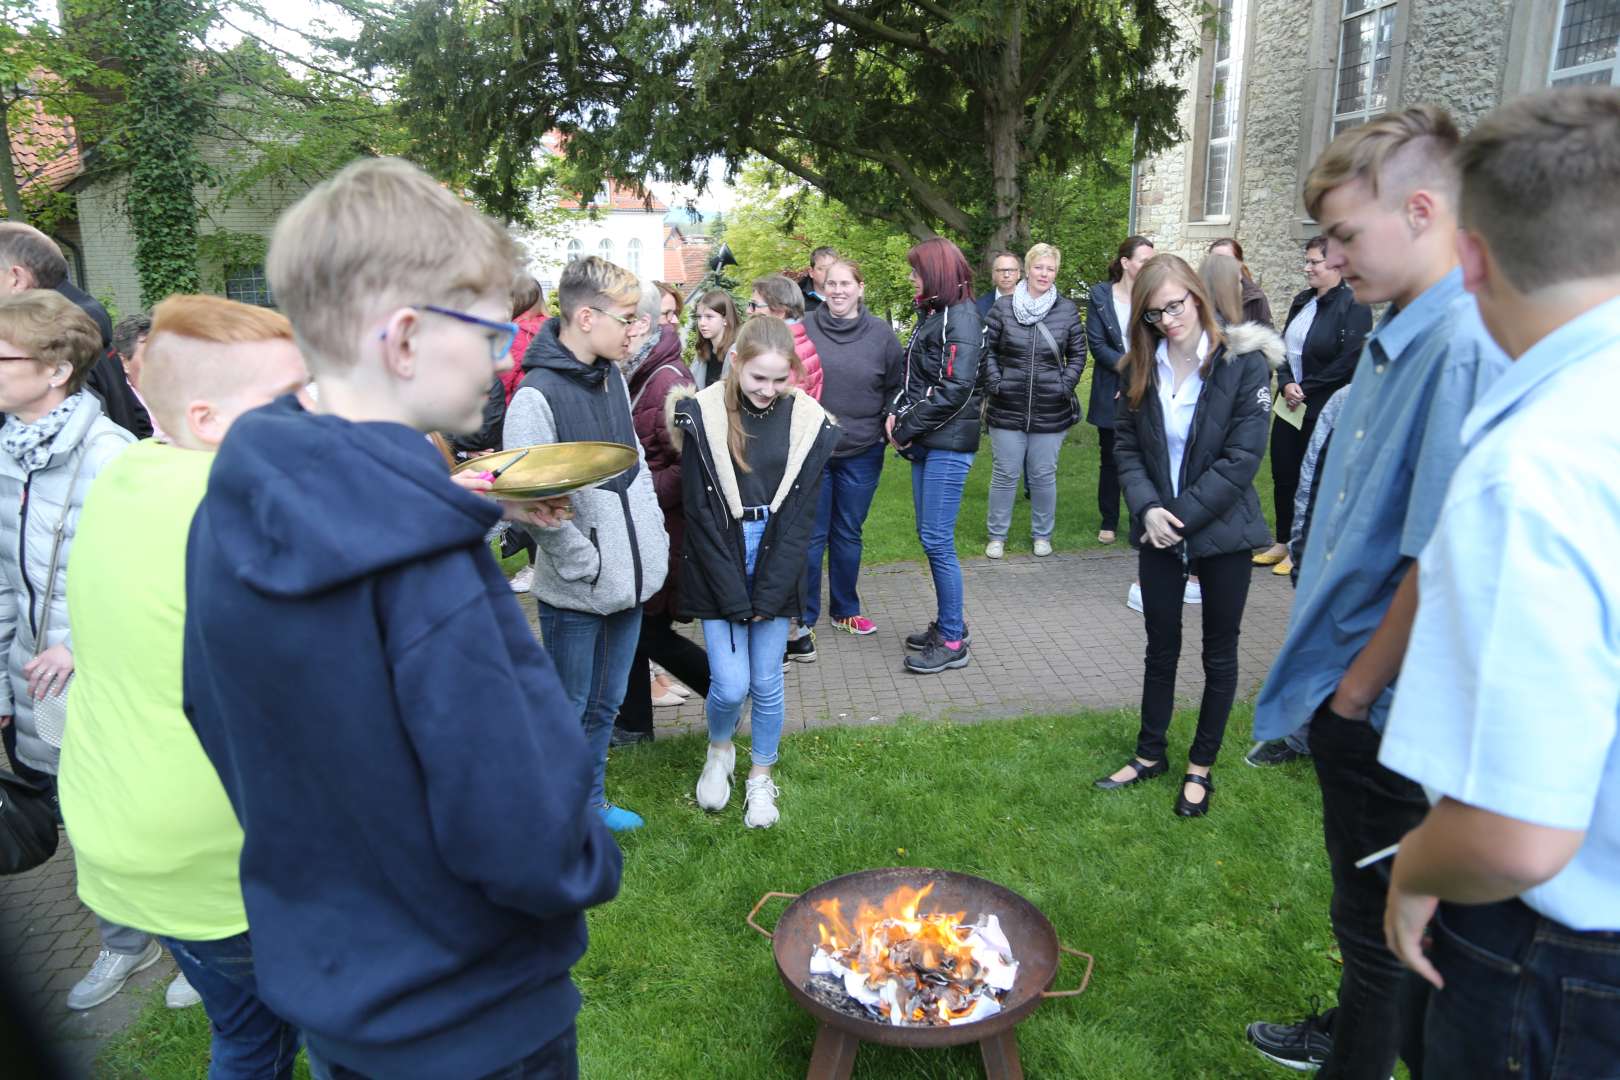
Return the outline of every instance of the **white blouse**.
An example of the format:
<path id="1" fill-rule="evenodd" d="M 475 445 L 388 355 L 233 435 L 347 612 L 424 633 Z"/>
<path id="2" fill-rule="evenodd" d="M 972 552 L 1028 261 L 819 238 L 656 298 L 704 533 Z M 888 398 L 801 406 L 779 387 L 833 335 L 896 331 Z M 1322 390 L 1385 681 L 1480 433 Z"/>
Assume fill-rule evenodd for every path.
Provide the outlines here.
<path id="1" fill-rule="evenodd" d="M 1208 334 L 1201 334 L 1197 348 L 1198 366 L 1184 379 L 1179 388 L 1175 388 L 1175 372 L 1168 355 L 1167 341 L 1161 337 L 1156 352 L 1158 394 L 1163 414 L 1173 496 L 1178 496 L 1184 455 L 1195 411 L 1204 383 L 1200 370 L 1209 350 Z"/>
<path id="2" fill-rule="evenodd" d="M 1122 340 L 1128 349 L 1130 341 L 1130 322 L 1131 308 L 1129 298 L 1122 303 L 1117 293 L 1112 293 L 1113 304 Z"/>
<path id="3" fill-rule="evenodd" d="M 1287 326 L 1284 333 L 1284 344 L 1294 383 L 1302 383 L 1302 356 L 1304 346 L 1317 314 L 1318 300 L 1314 295 Z"/>

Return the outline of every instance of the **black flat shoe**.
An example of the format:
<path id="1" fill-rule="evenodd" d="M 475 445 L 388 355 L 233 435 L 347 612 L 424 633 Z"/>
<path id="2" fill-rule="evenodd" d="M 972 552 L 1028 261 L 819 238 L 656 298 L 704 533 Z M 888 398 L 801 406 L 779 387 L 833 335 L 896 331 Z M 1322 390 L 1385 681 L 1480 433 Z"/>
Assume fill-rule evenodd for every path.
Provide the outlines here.
<path id="1" fill-rule="evenodd" d="M 1110 775 L 1094 781 L 1094 787 L 1099 790 L 1108 791 L 1123 789 L 1165 774 L 1168 768 L 1167 761 L 1161 761 L 1154 765 L 1146 766 L 1134 758 L 1126 764 L 1135 770 L 1135 775 L 1128 779 L 1120 781 L 1112 780 Z"/>
<path id="2" fill-rule="evenodd" d="M 1190 773 L 1183 776 L 1183 788 L 1178 788 L 1174 809 L 1176 815 L 1184 817 L 1195 817 L 1207 814 L 1213 792 L 1213 783 L 1211 778 Z M 1184 786 L 1189 783 L 1203 787 L 1206 795 L 1199 803 L 1188 802 L 1184 795 Z"/>

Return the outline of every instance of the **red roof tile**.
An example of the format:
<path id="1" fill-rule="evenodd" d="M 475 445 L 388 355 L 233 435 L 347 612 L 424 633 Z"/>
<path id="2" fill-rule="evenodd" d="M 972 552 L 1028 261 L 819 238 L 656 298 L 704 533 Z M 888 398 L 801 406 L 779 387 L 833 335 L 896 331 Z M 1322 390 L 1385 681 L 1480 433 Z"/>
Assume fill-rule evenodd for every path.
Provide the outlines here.
<path id="1" fill-rule="evenodd" d="M 37 99 L 30 99 L 22 107 L 25 112 L 21 122 L 14 122 L 11 128 L 11 149 L 16 177 L 20 187 L 25 191 L 36 185 L 44 185 L 56 190 L 64 188 L 82 172 L 82 163 L 70 120 L 49 116 Z"/>

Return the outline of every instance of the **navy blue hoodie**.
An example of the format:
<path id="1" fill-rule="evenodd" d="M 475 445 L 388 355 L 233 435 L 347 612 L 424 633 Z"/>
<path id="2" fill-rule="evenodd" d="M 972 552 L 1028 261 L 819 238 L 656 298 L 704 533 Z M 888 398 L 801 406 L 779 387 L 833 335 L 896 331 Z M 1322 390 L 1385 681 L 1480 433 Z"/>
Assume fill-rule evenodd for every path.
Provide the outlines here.
<path id="1" fill-rule="evenodd" d="M 449 482 L 440 456 L 420 434 L 396 423 L 359 423 L 307 413 L 290 396 L 238 419 L 218 455 L 187 546 L 185 708 L 245 830 L 241 875 L 260 996 L 278 1015 L 301 1028 L 321 1056 L 369 1076 L 424 1079 L 483 1076 L 533 1053 L 572 1024 L 581 1000 L 568 972 L 586 949 L 585 909 L 613 898 L 620 882 L 621 852 L 587 803 L 592 768 L 578 718 L 484 542 L 499 509 Z"/>

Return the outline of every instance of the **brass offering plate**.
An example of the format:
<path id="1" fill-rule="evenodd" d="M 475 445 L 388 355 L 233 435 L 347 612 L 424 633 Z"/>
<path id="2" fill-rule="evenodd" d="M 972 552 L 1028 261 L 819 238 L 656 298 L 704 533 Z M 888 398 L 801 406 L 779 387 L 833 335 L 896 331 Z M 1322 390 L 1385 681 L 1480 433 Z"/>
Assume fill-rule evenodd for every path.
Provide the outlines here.
<path id="1" fill-rule="evenodd" d="M 515 448 L 475 458 L 458 465 L 453 471 L 499 472 L 489 493 L 499 500 L 529 501 L 557 496 L 590 487 L 611 479 L 637 463 L 637 452 L 633 447 L 612 442 L 582 441 Z"/>

